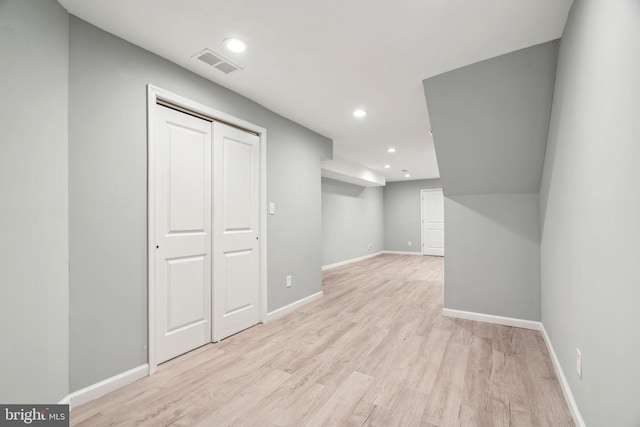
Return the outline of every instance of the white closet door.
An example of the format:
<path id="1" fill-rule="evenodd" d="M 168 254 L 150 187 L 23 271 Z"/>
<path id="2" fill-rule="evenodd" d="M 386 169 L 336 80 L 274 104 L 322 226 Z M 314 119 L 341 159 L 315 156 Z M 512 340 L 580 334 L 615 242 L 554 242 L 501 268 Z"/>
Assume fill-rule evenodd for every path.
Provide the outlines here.
<path id="1" fill-rule="evenodd" d="M 156 209 L 156 329 L 157 362 L 162 362 L 211 342 L 211 122 L 194 117 L 157 104 Z"/>
<path id="2" fill-rule="evenodd" d="M 259 178 L 260 166 L 259 137 L 255 135 L 218 122 L 214 122 L 214 265 L 213 299 L 214 313 L 214 341 L 222 339 L 259 323 L 260 291 L 259 222 Z"/>
<path id="3" fill-rule="evenodd" d="M 442 190 L 421 190 L 422 206 L 422 231 L 423 235 L 422 240 L 423 248 L 422 255 L 444 256 L 444 199 Z"/>

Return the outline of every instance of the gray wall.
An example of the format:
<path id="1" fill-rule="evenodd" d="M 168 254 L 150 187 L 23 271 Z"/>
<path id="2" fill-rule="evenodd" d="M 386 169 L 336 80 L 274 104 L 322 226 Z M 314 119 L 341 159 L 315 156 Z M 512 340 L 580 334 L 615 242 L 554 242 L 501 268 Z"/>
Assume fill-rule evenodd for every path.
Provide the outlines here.
<path id="1" fill-rule="evenodd" d="M 390 251 L 421 252 L 421 209 L 420 190 L 441 188 L 441 184 L 439 179 L 388 182 L 384 189 L 384 234 L 385 238 L 384 249 Z M 411 246 L 407 245 L 409 241 L 413 242 Z M 445 223 L 445 235 L 447 227 Z"/>
<path id="2" fill-rule="evenodd" d="M 517 195 L 474 195 L 445 197 L 445 246 L 446 250 L 444 304 L 447 308 L 538 321 L 540 320 L 540 285 L 539 194 L 521 194 Z"/>
<path id="3" fill-rule="evenodd" d="M 557 51 L 557 43 L 548 42 L 474 64 L 427 79 L 423 83 L 430 116 L 441 179 L 445 195 L 538 193 L 540 184 L 553 90 Z"/>
<path id="4" fill-rule="evenodd" d="M 268 310 L 272 311 L 321 290 L 321 157 L 331 158 L 331 141 L 269 111 L 257 104 L 72 16 L 70 27 L 70 96 L 69 100 L 70 196 L 70 251 L 71 273 L 70 378 L 73 391 L 143 364 L 147 362 L 147 305 L 146 116 L 146 84 L 152 84 L 253 123 L 267 129 L 268 200 L 276 203 L 278 214 L 268 217 Z M 285 278 L 290 273 L 295 284 L 287 290 Z"/>
<path id="5" fill-rule="evenodd" d="M 322 177 L 322 265 L 328 265 L 382 251 L 384 247 L 383 204 L 383 187 L 363 187 Z M 373 245 L 371 249 L 367 249 L 369 244 Z"/>
<path id="6" fill-rule="evenodd" d="M 541 191 L 542 252 L 542 318 L 586 424 L 590 426 L 640 426 L 640 408 L 637 388 L 640 378 L 638 326 L 640 322 L 640 271 L 637 266 L 640 259 L 640 77 L 640 3 L 636 0 L 605 1 L 575 0 L 562 38 L 548 144 Z M 579 379 L 575 373 L 576 347 L 583 352 L 583 379 Z"/>
<path id="7" fill-rule="evenodd" d="M 67 173 L 68 15 L 56 1 L 1 0 L 0 5 L 0 70 L 0 127 L 2 131 L 0 163 L 0 260 L 0 335 L 3 341 L 0 356 L 0 403 L 56 403 L 68 394 L 68 206 Z"/>
<path id="8" fill-rule="evenodd" d="M 540 321 L 539 201 L 538 197 L 552 98 L 557 57 L 557 42 L 547 42 L 475 64 L 428 79 L 423 82 L 433 128 L 435 145 L 445 198 L 445 243 L 447 259 L 445 266 L 445 308 Z"/>

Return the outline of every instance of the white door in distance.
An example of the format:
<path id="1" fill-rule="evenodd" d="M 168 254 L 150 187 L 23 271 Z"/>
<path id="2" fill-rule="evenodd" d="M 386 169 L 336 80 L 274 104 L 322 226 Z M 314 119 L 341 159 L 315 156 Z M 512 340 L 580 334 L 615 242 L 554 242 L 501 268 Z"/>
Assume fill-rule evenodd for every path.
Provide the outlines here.
<path id="1" fill-rule="evenodd" d="M 422 255 L 444 256 L 444 199 L 442 190 L 421 190 L 422 216 Z"/>

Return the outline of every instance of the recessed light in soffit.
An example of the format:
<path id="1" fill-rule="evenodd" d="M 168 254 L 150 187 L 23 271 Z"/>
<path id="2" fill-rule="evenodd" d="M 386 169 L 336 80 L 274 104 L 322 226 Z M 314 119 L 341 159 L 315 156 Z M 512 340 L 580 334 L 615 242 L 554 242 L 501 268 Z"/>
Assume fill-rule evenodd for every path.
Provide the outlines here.
<path id="1" fill-rule="evenodd" d="M 204 49 L 191 57 L 198 59 L 211 66 L 226 74 L 230 74 L 236 71 L 242 70 L 242 67 L 238 66 L 220 55 L 218 53 L 214 52 L 209 49 Z"/>

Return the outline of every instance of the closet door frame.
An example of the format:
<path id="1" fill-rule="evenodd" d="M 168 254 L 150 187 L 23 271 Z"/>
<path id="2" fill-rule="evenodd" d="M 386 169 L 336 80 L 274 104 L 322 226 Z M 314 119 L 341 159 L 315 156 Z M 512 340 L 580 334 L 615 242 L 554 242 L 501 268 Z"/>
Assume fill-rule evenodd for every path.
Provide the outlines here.
<path id="1" fill-rule="evenodd" d="M 260 323 L 264 323 L 267 317 L 267 211 L 266 164 L 267 134 L 266 129 L 255 125 L 251 123 L 152 85 L 147 85 L 147 146 L 148 150 L 147 163 L 147 243 L 148 311 L 147 315 L 148 323 L 148 340 L 147 344 L 149 376 L 157 370 L 156 343 L 156 279 L 155 275 L 156 267 L 155 263 L 156 231 L 155 215 L 156 197 L 155 167 L 156 159 L 156 104 L 168 105 L 176 109 L 198 116 L 212 120 L 219 121 L 255 134 L 260 138 L 260 153 L 259 215 L 260 267 Z"/>

